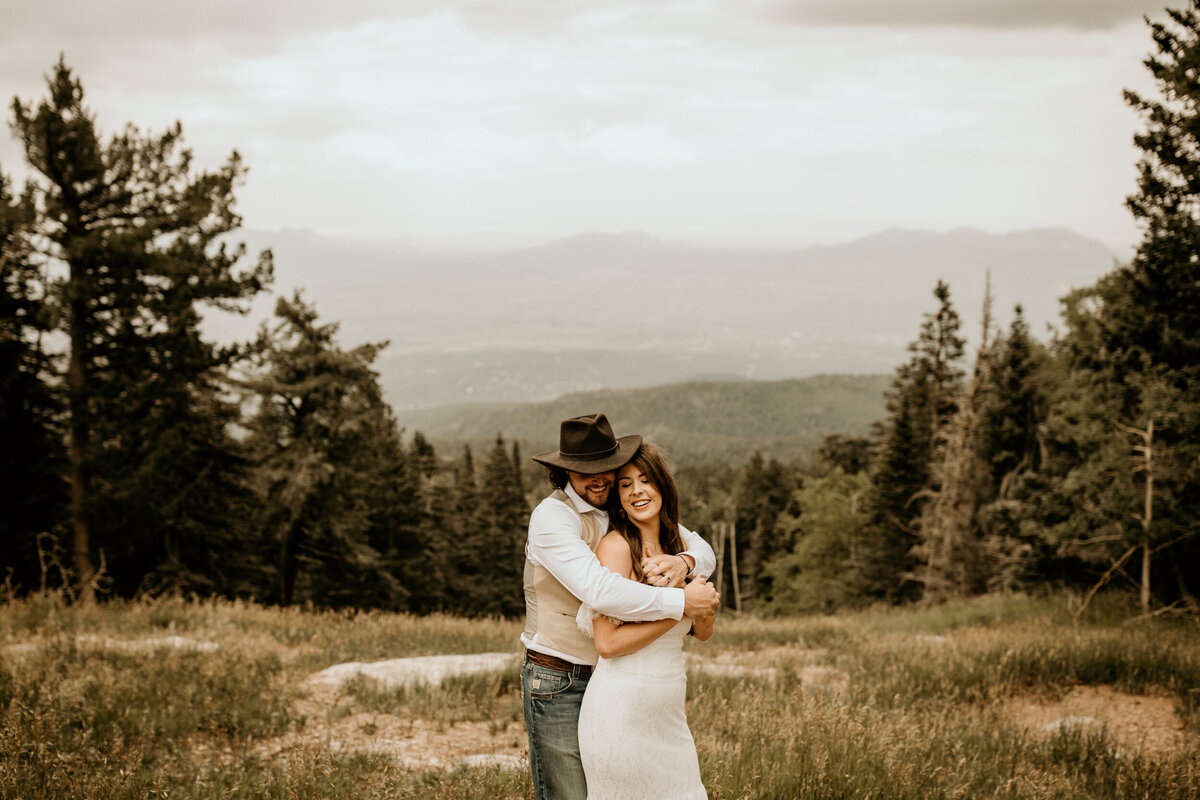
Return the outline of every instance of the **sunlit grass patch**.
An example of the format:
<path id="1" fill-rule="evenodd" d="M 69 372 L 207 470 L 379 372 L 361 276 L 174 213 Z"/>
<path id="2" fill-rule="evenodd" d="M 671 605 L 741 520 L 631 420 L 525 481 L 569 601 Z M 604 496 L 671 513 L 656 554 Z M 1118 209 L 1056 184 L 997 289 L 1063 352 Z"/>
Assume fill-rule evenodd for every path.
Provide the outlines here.
<path id="1" fill-rule="evenodd" d="M 1050 624 L 1068 621 L 1069 616 L 1064 606 L 1050 599 L 1014 593 L 981 596 L 945 604 L 905 608 L 877 607 L 856 613 L 852 616 L 863 629 L 874 633 L 915 634 L 942 634 L 966 627 L 977 628 L 997 624 L 1011 624 L 1035 620 Z"/>
<path id="2" fill-rule="evenodd" d="M 893 705 L 906 705 L 925 701 L 988 702 L 1009 694 L 1026 691 L 1055 693 L 1077 684 L 1108 684 L 1125 691 L 1140 693 L 1156 688 L 1186 696 L 1189 687 L 1200 686 L 1200 648 L 1196 647 L 1197 637 L 1169 631 L 1122 627 L 1113 629 L 1006 625 L 967 630 L 935 640 L 890 635 L 868 639 L 856 648 L 850 661 L 851 686 L 860 700 Z"/>
<path id="3" fill-rule="evenodd" d="M 289 721 L 288 705 L 295 693 L 274 685 L 282 667 L 276 653 L 250 653 L 234 650 L 217 654 L 165 648 L 149 653 L 129 653 L 118 650 L 79 647 L 74 639 L 64 636 L 49 641 L 45 647 L 12 665 L 12 701 L 8 709 L 17 724 L 29 716 L 44 714 L 57 721 L 60 731 L 59 745 L 70 745 L 78 736 L 103 739 L 113 736 L 151 743 L 199 732 L 217 732 L 236 737 L 269 735 L 285 728 Z"/>

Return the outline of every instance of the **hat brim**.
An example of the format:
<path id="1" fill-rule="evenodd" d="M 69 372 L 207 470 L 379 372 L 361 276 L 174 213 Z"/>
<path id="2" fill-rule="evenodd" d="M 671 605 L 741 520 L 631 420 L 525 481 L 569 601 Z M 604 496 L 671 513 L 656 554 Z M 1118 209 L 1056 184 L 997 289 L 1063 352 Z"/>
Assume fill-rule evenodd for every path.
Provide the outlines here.
<path id="1" fill-rule="evenodd" d="M 592 475 L 615 470 L 629 462 L 636 453 L 642 442 L 642 436 L 634 434 L 617 438 L 617 450 L 613 455 L 600 459 L 576 459 L 562 456 L 558 450 L 532 456 L 532 460 L 549 467 L 557 467 L 584 475 Z"/>

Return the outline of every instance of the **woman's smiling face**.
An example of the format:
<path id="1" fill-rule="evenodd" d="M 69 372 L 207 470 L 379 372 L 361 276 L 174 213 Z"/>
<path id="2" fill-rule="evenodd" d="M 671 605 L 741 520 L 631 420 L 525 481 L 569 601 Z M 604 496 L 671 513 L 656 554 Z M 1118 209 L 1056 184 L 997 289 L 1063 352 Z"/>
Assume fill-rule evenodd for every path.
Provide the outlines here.
<path id="1" fill-rule="evenodd" d="M 640 527 L 647 526 L 657 527 L 662 507 L 662 500 L 660 492 L 649 480 L 640 468 L 631 463 L 621 468 L 617 476 L 618 493 L 623 508 L 630 521 Z"/>

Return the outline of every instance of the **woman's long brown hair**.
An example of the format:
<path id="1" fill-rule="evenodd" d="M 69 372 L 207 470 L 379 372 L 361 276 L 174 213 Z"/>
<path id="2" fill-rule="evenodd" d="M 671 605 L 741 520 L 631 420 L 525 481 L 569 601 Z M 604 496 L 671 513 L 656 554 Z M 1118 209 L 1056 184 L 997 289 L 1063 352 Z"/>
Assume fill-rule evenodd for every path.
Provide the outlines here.
<path id="1" fill-rule="evenodd" d="M 659 543 L 665 553 L 673 555 L 682 552 L 685 548 L 678 521 L 679 509 L 678 491 L 662 451 L 652 443 L 644 441 L 628 464 L 640 470 L 660 494 L 662 503 L 659 518 Z M 635 524 L 630 521 L 621 503 L 618 478 L 617 485 L 610 494 L 609 505 L 609 517 L 612 528 L 621 534 L 630 548 L 633 564 L 633 579 L 640 582 L 645 577 L 640 564 L 643 557 L 641 533 Z"/>

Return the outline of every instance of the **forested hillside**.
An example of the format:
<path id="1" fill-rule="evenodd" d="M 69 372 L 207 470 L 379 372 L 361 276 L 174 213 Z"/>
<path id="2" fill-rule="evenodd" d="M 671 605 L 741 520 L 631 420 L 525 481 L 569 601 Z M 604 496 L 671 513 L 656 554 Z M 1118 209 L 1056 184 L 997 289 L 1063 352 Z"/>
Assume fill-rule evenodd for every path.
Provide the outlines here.
<path id="1" fill-rule="evenodd" d="M 884 415 L 883 393 L 888 384 L 887 376 L 826 375 L 800 379 L 773 381 L 717 381 L 684 383 L 651 388 L 577 393 L 543 403 L 466 406 L 397 412 L 400 424 L 422 431 L 430 441 L 440 445 L 484 444 L 499 434 L 518 441 L 529 453 L 555 449 L 560 419 L 598 411 L 606 413 L 618 435 L 641 432 L 664 447 L 675 464 L 706 464 L 740 466 L 754 451 L 785 461 L 809 458 L 824 436 L 837 433 L 864 437 Z"/>

